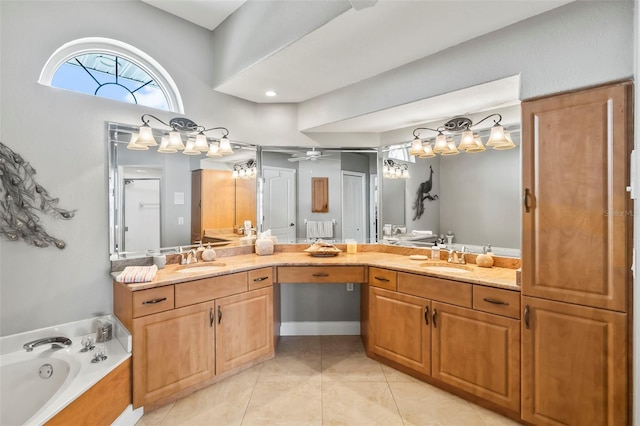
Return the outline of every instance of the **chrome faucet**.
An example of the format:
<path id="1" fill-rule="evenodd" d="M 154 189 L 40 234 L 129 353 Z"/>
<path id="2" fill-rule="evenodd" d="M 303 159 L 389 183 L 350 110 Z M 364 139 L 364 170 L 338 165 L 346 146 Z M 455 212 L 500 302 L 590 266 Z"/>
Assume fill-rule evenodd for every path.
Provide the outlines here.
<path id="1" fill-rule="evenodd" d="M 460 256 L 458 253 L 455 249 L 451 249 L 449 250 L 449 254 L 447 262 L 449 263 L 460 264 L 466 264 L 465 255 L 465 247 L 463 246 L 460 252 Z"/>
<path id="2" fill-rule="evenodd" d="M 52 348 L 62 348 L 65 346 L 70 346 L 73 342 L 68 338 L 60 336 L 55 337 L 50 337 L 38 339 L 27 343 L 22 346 L 27 352 L 31 352 L 36 347 L 47 344 L 52 344 Z"/>
<path id="3" fill-rule="evenodd" d="M 196 263 L 198 262 L 197 255 L 197 251 L 194 249 L 192 249 L 188 251 L 186 259 L 186 264 Z"/>

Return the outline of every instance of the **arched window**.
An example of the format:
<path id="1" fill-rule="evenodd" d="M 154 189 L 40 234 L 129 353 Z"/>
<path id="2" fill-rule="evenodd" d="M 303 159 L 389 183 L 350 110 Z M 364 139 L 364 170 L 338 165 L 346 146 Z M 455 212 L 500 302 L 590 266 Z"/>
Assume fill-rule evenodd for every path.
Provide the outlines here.
<path id="1" fill-rule="evenodd" d="M 54 52 L 45 65 L 38 82 L 46 85 L 116 100 L 184 114 L 182 101 L 175 84 L 164 68 L 151 57 L 138 49 L 120 41 L 104 38 L 83 38 L 67 43 Z"/>

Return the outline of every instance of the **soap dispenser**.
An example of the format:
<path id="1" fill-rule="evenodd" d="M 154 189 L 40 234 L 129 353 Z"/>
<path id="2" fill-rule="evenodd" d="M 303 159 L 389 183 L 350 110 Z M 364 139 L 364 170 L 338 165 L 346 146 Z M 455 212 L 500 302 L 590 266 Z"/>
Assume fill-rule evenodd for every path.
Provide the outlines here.
<path id="1" fill-rule="evenodd" d="M 488 245 L 488 247 L 483 247 L 483 253 L 477 256 L 476 258 L 476 262 L 477 266 L 482 267 L 489 268 L 493 266 L 494 262 L 493 255 L 492 257 L 493 253 L 491 253 L 491 245 Z"/>

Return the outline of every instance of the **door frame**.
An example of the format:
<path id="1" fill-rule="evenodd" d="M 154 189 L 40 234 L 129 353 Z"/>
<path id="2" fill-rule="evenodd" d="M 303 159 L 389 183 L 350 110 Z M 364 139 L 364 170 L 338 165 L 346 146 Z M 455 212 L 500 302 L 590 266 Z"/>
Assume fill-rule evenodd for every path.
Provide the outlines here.
<path id="1" fill-rule="evenodd" d="M 363 180 L 361 182 L 362 198 L 362 224 L 367 227 L 362 233 L 363 237 L 363 240 L 367 240 L 366 239 L 368 235 L 368 230 L 369 224 L 366 217 L 367 213 L 366 186 L 366 173 L 353 171 L 341 170 L 341 214 L 342 222 L 341 226 L 342 238 L 344 241 L 345 237 L 345 220 L 344 185 L 344 179 L 345 175 L 349 175 L 359 177 Z M 363 243 L 366 241 L 358 241 L 359 243 Z"/>

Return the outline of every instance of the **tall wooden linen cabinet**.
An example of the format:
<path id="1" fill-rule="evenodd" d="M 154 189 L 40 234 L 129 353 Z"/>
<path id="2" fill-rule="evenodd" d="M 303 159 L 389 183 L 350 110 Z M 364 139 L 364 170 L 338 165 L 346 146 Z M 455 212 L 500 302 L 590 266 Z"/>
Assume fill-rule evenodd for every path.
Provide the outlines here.
<path id="1" fill-rule="evenodd" d="M 624 82 L 523 102 L 522 109 L 523 204 L 522 289 L 522 420 L 539 425 L 624 425 L 630 422 L 630 338 L 632 205 L 626 188 L 629 183 L 629 163 L 632 135 L 631 82 Z"/>

